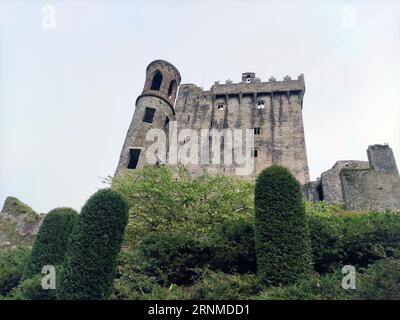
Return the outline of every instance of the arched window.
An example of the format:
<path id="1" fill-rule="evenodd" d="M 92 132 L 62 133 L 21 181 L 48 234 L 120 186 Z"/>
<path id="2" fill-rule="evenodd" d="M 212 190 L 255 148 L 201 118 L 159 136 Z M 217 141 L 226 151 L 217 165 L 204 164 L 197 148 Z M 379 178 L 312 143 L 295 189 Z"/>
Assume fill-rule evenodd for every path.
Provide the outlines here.
<path id="1" fill-rule="evenodd" d="M 161 85 L 163 77 L 162 76 L 161 72 L 158 70 L 157 69 L 153 78 L 151 86 L 151 90 L 160 90 Z"/>
<path id="2" fill-rule="evenodd" d="M 174 94 L 176 86 L 176 80 L 172 80 L 170 83 L 168 90 L 168 96 L 170 97 Z"/>

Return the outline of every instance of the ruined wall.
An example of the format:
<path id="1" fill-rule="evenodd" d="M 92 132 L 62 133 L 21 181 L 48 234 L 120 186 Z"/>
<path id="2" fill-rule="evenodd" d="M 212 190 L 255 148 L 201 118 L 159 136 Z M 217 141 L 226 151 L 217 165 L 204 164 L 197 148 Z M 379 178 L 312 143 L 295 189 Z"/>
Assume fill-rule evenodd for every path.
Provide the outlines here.
<path id="1" fill-rule="evenodd" d="M 321 178 L 316 181 L 311 181 L 303 186 L 303 192 L 305 200 L 312 201 L 325 201 L 331 203 L 345 203 L 348 210 L 362 211 L 367 210 L 383 211 L 386 209 L 400 211 L 400 179 L 392 149 L 387 145 L 381 145 L 378 144 L 369 146 L 367 152 L 369 162 L 349 160 L 336 162 L 332 169 L 328 170 L 321 174 Z"/>
<path id="2" fill-rule="evenodd" d="M 400 178 L 392 149 L 387 145 L 376 144 L 368 147 L 367 151 L 370 169 L 365 170 L 349 169 L 343 169 L 340 174 L 342 186 L 343 199 L 346 203 L 348 209 L 353 210 L 370 210 L 383 211 L 387 209 L 400 211 Z"/>
<path id="3" fill-rule="evenodd" d="M 392 149 L 387 145 L 375 144 L 377 145 L 372 145 L 368 147 L 367 151 L 368 159 L 371 168 L 376 171 L 381 171 L 393 173 L 398 175 L 398 170 Z"/>
<path id="4" fill-rule="evenodd" d="M 358 211 L 366 210 L 379 211 L 383 211 L 387 209 L 400 211 L 400 179 L 398 175 L 395 175 L 389 172 L 377 171 L 370 169 L 359 170 L 347 169 L 343 169 L 341 172 L 341 178 L 344 200 L 348 209 Z"/>
<path id="5" fill-rule="evenodd" d="M 314 202 L 323 200 L 323 196 L 322 191 L 321 182 L 322 181 L 319 180 L 315 181 L 310 181 L 302 186 L 303 195 L 305 200 L 308 201 Z"/>
<path id="6" fill-rule="evenodd" d="M 368 169 L 370 164 L 366 161 L 342 160 L 336 162 L 332 169 L 326 171 L 321 174 L 321 185 L 323 196 L 323 200 L 332 203 L 339 203 L 343 202 L 342 187 L 340 177 L 340 172 L 343 168 L 364 169 Z"/>

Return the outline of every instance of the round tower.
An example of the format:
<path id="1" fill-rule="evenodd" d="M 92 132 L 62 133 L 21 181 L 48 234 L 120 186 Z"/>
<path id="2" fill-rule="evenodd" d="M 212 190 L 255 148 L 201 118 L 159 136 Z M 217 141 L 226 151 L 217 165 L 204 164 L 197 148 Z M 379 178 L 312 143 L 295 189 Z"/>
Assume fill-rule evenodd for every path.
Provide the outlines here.
<path id="1" fill-rule="evenodd" d="M 172 109 L 173 107 L 177 92 L 177 89 L 181 81 L 181 77 L 179 72 L 175 66 L 168 62 L 163 60 L 156 60 L 149 64 L 146 70 L 146 78 L 144 88 L 142 94 L 138 98 L 149 95 L 158 97 L 164 100 L 171 105 Z"/>
<path id="2" fill-rule="evenodd" d="M 143 91 L 141 95 L 136 99 L 135 110 L 132 121 L 127 133 L 116 172 L 118 175 L 123 168 L 133 169 L 141 167 L 147 164 L 146 153 L 147 147 L 156 141 L 146 141 L 146 136 L 150 129 L 160 129 L 168 132 L 168 125 L 170 121 L 175 120 L 175 116 L 174 103 L 181 80 L 180 72 L 169 62 L 162 60 L 155 60 L 149 64 L 146 70 L 146 77 Z"/>

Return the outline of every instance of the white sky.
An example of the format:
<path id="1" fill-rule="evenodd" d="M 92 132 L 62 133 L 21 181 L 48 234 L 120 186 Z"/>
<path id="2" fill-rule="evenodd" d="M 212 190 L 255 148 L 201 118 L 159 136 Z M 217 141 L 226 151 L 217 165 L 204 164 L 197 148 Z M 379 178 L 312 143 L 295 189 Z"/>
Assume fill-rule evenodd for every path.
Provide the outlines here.
<path id="1" fill-rule="evenodd" d="M 309 165 L 312 180 L 340 159 L 366 160 L 367 145 L 388 142 L 393 149 L 400 167 L 400 0 L 348 1 L 263 1 L 259 0 L 235 1 L 134 1 L 122 0 L 106 1 L 70 0 L 66 1 L 0 0 L 0 203 L 9 195 L 16 196 L 41 213 L 58 206 L 69 206 L 79 209 L 90 195 L 102 186 L 101 178 L 114 173 L 125 136 L 134 111 L 134 101 L 143 88 L 146 67 L 152 60 L 163 59 L 172 62 L 180 71 L 183 83 L 193 83 L 208 89 L 215 80 L 240 82 L 242 72 L 252 71 L 265 82 L 273 75 L 280 81 L 286 74 L 296 78 L 301 73 L 305 74 L 306 87 L 303 114 Z M 44 5 L 53 5 L 56 10 L 56 26 L 54 30 L 45 30 L 42 26 Z"/>

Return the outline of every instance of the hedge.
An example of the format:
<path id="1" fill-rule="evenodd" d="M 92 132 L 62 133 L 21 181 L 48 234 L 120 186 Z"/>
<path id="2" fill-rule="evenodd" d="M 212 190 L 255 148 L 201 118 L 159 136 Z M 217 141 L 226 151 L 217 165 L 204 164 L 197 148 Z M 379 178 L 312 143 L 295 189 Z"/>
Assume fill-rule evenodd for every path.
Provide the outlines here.
<path id="1" fill-rule="evenodd" d="M 76 221 L 78 215 L 76 211 L 70 208 L 56 208 L 49 212 L 45 217 L 38 233 L 32 249 L 31 255 L 24 271 L 22 279 L 24 280 L 34 276 L 35 275 L 40 273 L 44 265 L 59 265 L 63 263 L 65 255 L 67 249 L 68 239 L 75 225 Z"/>
<path id="2" fill-rule="evenodd" d="M 158 279 L 160 284 L 167 286 L 171 284 L 184 285 L 191 285 L 194 281 L 200 277 L 203 267 L 207 265 L 211 261 L 212 255 L 212 250 L 208 241 L 201 241 L 187 234 L 173 233 L 154 233 L 144 239 L 138 249 L 139 258 L 142 262 L 141 271 L 150 276 L 152 276 Z"/>
<path id="3" fill-rule="evenodd" d="M 254 223 L 243 219 L 239 219 L 223 223 L 211 236 L 213 244 L 213 257 L 211 263 L 210 262 L 212 269 L 218 270 L 229 273 L 238 273 L 243 274 L 251 272 L 256 273 L 256 258 L 255 251 L 254 228 Z"/>
<path id="4" fill-rule="evenodd" d="M 106 299 L 111 295 L 116 268 L 118 255 L 120 251 L 123 237 L 128 218 L 128 208 L 126 203 L 120 194 L 109 189 L 102 189 L 97 192 L 87 201 L 78 217 L 76 225 L 71 235 L 64 265 L 64 270 L 61 277 L 60 289 L 58 294 L 60 299 L 81 299 L 85 300 Z"/>
<path id="5" fill-rule="evenodd" d="M 10 248 L 0 252 L 0 296 L 7 295 L 13 288 L 17 286 L 21 278 L 27 262 L 29 258 L 31 251 L 29 248 L 23 247 L 18 247 L 16 248 Z"/>
<path id="6" fill-rule="evenodd" d="M 285 285 L 293 283 L 310 272 L 311 264 L 311 251 L 305 215 L 305 209 L 302 197 L 301 186 L 288 169 L 278 166 L 271 166 L 262 171 L 257 178 L 255 192 L 255 238 L 257 262 L 257 271 L 261 280 L 268 285 Z"/>
<path id="7" fill-rule="evenodd" d="M 378 260 L 386 258 L 400 258 L 400 213 L 392 212 L 388 211 L 384 212 L 346 212 L 334 205 L 330 205 L 323 203 L 309 205 L 307 216 L 310 232 L 313 253 L 315 265 L 315 270 L 320 273 L 324 273 L 331 272 L 345 265 L 352 265 L 356 267 L 364 267 Z"/>

